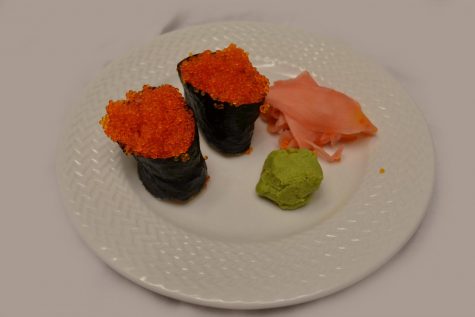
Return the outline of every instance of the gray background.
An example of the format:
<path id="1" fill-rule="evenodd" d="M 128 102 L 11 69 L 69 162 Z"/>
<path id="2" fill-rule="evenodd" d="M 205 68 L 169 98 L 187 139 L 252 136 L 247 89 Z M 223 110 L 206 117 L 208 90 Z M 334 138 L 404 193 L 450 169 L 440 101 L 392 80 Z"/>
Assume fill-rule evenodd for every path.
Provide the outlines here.
<path id="1" fill-rule="evenodd" d="M 474 122 L 475 114 L 475 1 L 438 0 L 414 1 L 219 1 L 204 0 L 200 1 L 30 1 L 0 0 L 0 143 L 3 153 L 0 166 L 0 316 L 244 316 L 248 315 L 299 316 L 475 316 L 475 247 L 475 191 L 473 183 L 475 176 Z M 405 248 L 389 263 L 365 280 L 343 291 L 317 301 L 293 307 L 256 312 L 225 311 L 194 306 L 159 296 L 129 282 L 107 267 L 86 248 L 67 219 L 58 191 L 55 172 L 55 152 L 67 109 L 74 106 L 85 86 L 107 63 L 165 31 L 189 25 L 217 20 L 250 20 L 279 22 L 343 41 L 383 66 L 400 81 L 422 110 L 428 122 L 435 143 L 437 175 L 435 189 L 426 218 L 418 231 Z"/>

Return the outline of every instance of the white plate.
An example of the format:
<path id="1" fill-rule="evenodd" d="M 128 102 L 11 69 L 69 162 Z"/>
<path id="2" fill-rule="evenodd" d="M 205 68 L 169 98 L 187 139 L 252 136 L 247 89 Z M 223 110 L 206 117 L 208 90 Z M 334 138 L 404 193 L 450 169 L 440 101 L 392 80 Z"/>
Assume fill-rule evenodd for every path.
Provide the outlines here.
<path id="1" fill-rule="evenodd" d="M 341 45 L 329 40 L 277 25 L 241 22 L 212 24 L 188 28 L 160 36 L 147 46 L 134 51 L 129 55 L 108 65 L 88 87 L 79 105 L 74 109 L 59 152 L 58 167 L 59 180 L 68 212 L 82 237 L 96 254 L 116 271 L 138 284 L 163 295 L 202 305 L 244 309 L 285 306 L 315 299 L 342 289 L 360 280 L 384 264 L 402 247 L 415 231 L 422 219 L 430 196 L 434 178 L 433 148 L 427 126 L 420 112 L 400 86 L 383 70 Z M 206 190 L 184 206 L 156 200 L 146 192 L 137 177 L 133 160 L 124 156 L 118 146 L 105 137 L 98 123 L 109 99 L 120 99 L 128 89 L 140 89 L 143 84 L 157 85 L 171 83 L 181 88 L 176 73 L 176 64 L 191 52 L 224 47 L 233 41 L 248 51 L 253 62 L 271 81 L 297 75 L 303 69 L 309 70 L 321 84 L 341 90 L 361 102 L 364 111 L 379 128 L 378 136 L 346 145 L 342 162 L 335 164 L 322 163 L 325 179 L 309 206 L 293 212 L 285 212 L 255 195 L 254 188 L 266 155 L 277 146 L 277 140 L 266 132 L 263 123 L 258 121 L 252 144 L 253 154 L 227 159 L 213 151 L 202 141 L 202 152 L 209 157 L 207 162 L 211 178 Z M 383 174 L 378 173 L 381 167 L 387 171 Z"/>

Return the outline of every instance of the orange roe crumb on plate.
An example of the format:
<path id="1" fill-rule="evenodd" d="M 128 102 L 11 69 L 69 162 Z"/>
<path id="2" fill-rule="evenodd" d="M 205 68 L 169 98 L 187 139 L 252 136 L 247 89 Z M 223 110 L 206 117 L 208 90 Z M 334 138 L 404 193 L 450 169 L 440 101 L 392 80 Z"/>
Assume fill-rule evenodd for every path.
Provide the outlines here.
<path id="1" fill-rule="evenodd" d="M 380 174 L 384 174 L 385 173 L 385 169 L 384 168 L 380 168 L 379 171 Z"/>
<path id="2" fill-rule="evenodd" d="M 227 48 L 213 52 L 208 50 L 184 60 L 179 66 L 181 75 L 183 81 L 200 90 L 207 93 L 215 100 L 229 103 L 235 106 L 260 102 L 264 99 L 269 90 L 269 80 L 264 76 L 259 73 L 249 60 L 248 55 L 245 51 L 234 44 L 230 44 Z"/>
<path id="3" fill-rule="evenodd" d="M 269 111 L 270 107 L 271 107 L 269 103 L 264 103 L 264 104 L 260 106 L 259 111 L 260 109 L 260 113 L 265 114 Z"/>
<path id="4" fill-rule="evenodd" d="M 178 89 L 170 85 L 164 85 L 156 88 L 146 85 L 139 92 L 131 91 L 127 92 L 125 100 L 110 101 L 106 109 L 107 113 L 100 122 L 106 135 L 122 146 L 125 153 L 150 158 L 166 158 L 177 157 L 185 153 L 193 142 L 195 134 L 195 125 L 193 113 L 188 107 Z"/>

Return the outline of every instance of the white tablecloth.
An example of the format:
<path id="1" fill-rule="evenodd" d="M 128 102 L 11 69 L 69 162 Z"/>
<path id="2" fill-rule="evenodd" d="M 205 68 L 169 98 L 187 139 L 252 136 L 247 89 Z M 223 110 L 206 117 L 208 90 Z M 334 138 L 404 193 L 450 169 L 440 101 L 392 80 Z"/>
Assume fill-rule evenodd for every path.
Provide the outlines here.
<path id="1" fill-rule="evenodd" d="M 224 1 L 92 1 L 30 1 L 0 0 L 0 139 L 3 153 L 0 166 L 1 205 L 0 220 L 0 316 L 218 316 L 225 315 L 326 316 L 475 316 L 475 229 L 475 188 L 475 146 L 473 129 L 475 116 L 475 1 L 429 1 Z M 341 292 L 313 302 L 293 307 L 255 312 L 226 311 L 195 306 L 166 298 L 148 291 L 126 280 L 105 265 L 88 250 L 68 220 L 59 195 L 55 172 L 56 147 L 67 109 L 75 105 L 87 83 L 110 61 L 145 43 L 162 32 L 178 27 L 217 20 L 250 20 L 279 22 L 340 40 L 386 67 L 405 87 L 425 114 L 434 139 L 436 154 L 436 185 L 426 218 L 416 234 L 407 245 L 392 261 L 363 281 Z"/>

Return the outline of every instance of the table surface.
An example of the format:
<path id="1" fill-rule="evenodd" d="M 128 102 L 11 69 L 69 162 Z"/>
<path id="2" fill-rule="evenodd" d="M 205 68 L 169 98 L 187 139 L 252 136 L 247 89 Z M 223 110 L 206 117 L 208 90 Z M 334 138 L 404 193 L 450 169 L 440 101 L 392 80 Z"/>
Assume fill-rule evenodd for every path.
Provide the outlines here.
<path id="1" fill-rule="evenodd" d="M 0 223 L 0 316 L 245 316 L 249 315 L 296 316 L 475 316 L 475 254 L 473 244 L 475 237 L 475 191 L 472 181 L 475 177 L 475 151 L 472 128 L 475 115 L 474 75 L 475 71 L 475 1 L 437 0 L 413 1 L 247 1 L 92 1 L 24 1 L 0 0 L 0 138 L 4 153 L 0 167 L 1 204 Z M 277 22 L 338 39 L 383 66 L 399 80 L 423 111 L 433 136 L 436 155 L 436 184 L 427 215 L 418 231 L 402 251 L 380 270 L 350 288 L 314 302 L 286 308 L 250 312 L 213 309 L 187 304 L 152 293 L 126 280 L 102 263 L 83 243 L 67 218 L 59 193 L 55 172 L 56 149 L 67 110 L 77 102 L 85 86 L 107 63 L 164 32 L 189 25 L 222 20 L 245 20 Z"/>

